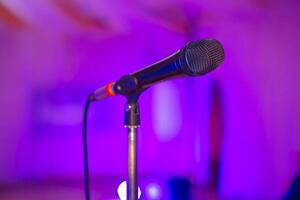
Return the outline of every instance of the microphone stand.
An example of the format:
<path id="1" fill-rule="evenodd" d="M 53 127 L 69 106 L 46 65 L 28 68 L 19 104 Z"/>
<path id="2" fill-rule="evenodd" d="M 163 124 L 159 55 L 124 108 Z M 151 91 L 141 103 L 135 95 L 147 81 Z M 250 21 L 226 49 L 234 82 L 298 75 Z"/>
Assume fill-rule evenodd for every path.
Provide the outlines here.
<path id="1" fill-rule="evenodd" d="M 127 200 L 138 200 L 138 196 L 137 165 L 137 129 L 140 125 L 140 117 L 138 104 L 137 102 L 133 102 L 127 101 L 125 108 L 125 122 L 124 124 L 127 129 L 128 133 L 128 171 L 127 192 Z"/>
<path id="2" fill-rule="evenodd" d="M 116 93 L 120 94 L 126 97 L 127 101 L 125 105 L 124 120 L 124 125 L 127 130 L 128 136 L 128 161 L 127 194 L 127 200 L 138 200 L 138 193 L 137 160 L 137 130 L 140 126 L 140 114 L 139 110 L 138 99 L 141 93 L 146 89 L 140 88 L 137 79 L 131 75 L 127 75 L 118 80 L 115 85 L 115 89 Z"/>

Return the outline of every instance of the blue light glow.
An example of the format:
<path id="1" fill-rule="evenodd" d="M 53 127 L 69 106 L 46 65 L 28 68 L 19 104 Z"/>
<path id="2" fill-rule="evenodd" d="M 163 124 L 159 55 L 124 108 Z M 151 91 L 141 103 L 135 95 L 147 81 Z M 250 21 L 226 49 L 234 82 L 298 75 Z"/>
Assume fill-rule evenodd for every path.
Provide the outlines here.
<path id="1" fill-rule="evenodd" d="M 162 195 L 162 190 L 160 186 L 158 184 L 154 183 L 149 183 L 151 184 L 147 185 L 146 189 L 146 193 L 149 200 L 154 200 L 161 199 Z"/>

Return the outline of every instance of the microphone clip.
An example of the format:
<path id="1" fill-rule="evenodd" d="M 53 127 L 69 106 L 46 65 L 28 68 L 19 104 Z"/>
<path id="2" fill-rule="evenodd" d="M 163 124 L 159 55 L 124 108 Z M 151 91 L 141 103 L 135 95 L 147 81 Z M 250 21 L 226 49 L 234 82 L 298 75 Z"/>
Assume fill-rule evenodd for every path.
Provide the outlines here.
<path id="1" fill-rule="evenodd" d="M 127 75 L 122 77 L 115 83 L 114 88 L 115 93 L 119 94 L 126 97 L 128 103 L 129 102 L 137 102 L 140 95 L 145 89 L 141 89 L 141 88 L 138 81 L 134 76 L 130 75 Z"/>
<path id="2" fill-rule="evenodd" d="M 134 76 L 130 75 L 127 75 L 122 77 L 117 81 L 116 82 L 114 86 L 114 92 L 123 96 L 126 97 L 127 101 L 125 106 L 125 110 L 124 123 L 125 127 L 139 127 L 140 125 L 140 114 L 139 110 L 138 99 L 140 95 L 145 89 L 143 89 L 139 86 L 139 82 L 138 81 Z"/>

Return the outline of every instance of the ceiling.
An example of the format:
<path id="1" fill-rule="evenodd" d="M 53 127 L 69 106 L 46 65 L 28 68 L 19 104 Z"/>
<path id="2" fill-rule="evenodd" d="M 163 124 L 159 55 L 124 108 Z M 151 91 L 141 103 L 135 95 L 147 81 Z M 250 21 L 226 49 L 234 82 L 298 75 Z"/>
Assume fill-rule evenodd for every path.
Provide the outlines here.
<path id="1" fill-rule="evenodd" d="M 25 29 L 35 29 L 50 32 L 67 33 L 71 33 L 79 31 L 96 31 L 105 34 L 109 34 L 127 29 L 134 20 L 148 21 L 179 32 L 187 31 L 187 24 L 192 19 L 195 21 L 216 20 L 221 17 L 223 12 L 230 12 L 246 12 L 250 10 L 260 10 L 268 6 L 268 0 L 242 0 L 238 1 L 234 0 L 221 1 L 217 0 L 166 0 L 162 2 L 161 0 L 67 0 L 28 0 L 24 1 L 16 0 L 0 0 L 0 20 L 5 23 L 13 27 Z"/>

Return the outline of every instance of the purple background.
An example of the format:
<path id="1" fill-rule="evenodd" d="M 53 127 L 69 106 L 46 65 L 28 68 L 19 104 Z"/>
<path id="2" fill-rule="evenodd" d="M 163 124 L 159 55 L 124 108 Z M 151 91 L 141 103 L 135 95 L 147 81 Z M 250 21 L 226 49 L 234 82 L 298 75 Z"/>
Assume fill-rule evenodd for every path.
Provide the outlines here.
<path id="1" fill-rule="evenodd" d="M 8 185 L 35 183 L 59 182 L 82 180 L 83 157 L 81 129 L 83 106 L 87 94 L 98 87 L 165 57 L 182 47 L 187 41 L 204 38 L 216 38 L 224 45 L 226 56 L 225 62 L 215 71 L 204 77 L 179 79 L 160 84 L 146 91 L 140 99 L 142 125 L 139 131 L 139 172 L 142 185 L 152 181 L 163 186 L 170 177 L 179 176 L 187 177 L 197 187 L 203 188 L 209 181 L 209 160 L 214 156 L 212 144 L 220 143 L 220 182 L 218 196 L 222 198 L 253 199 L 277 199 L 284 195 L 300 168 L 300 96 L 299 87 L 300 74 L 299 57 L 300 37 L 300 3 L 296 0 L 287 0 L 195 1 L 191 0 L 177 1 L 93 1 L 76 0 L 72 1 L 20 1 L 2 0 L 0 4 L 0 81 L 0 183 L 4 188 Z M 90 110 L 88 138 L 91 178 L 97 182 L 112 182 L 112 186 L 105 186 L 110 191 L 115 191 L 118 183 L 126 178 L 127 131 L 123 128 L 123 111 L 125 99 L 121 97 L 114 97 L 92 105 Z M 65 4 L 76 8 L 77 13 L 70 14 Z"/>

